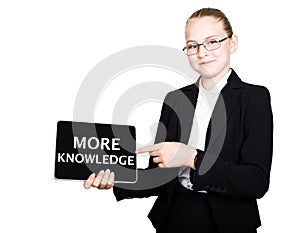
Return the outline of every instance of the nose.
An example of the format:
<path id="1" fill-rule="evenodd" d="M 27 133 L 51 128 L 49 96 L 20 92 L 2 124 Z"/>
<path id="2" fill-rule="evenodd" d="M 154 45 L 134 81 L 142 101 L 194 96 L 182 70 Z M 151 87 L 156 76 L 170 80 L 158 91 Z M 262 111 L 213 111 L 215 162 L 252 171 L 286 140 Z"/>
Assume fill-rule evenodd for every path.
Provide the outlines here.
<path id="1" fill-rule="evenodd" d="M 201 57 L 205 57 L 207 54 L 207 50 L 205 49 L 203 44 L 201 45 L 199 45 L 198 48 L 197 56 L 203 58 Z"/>

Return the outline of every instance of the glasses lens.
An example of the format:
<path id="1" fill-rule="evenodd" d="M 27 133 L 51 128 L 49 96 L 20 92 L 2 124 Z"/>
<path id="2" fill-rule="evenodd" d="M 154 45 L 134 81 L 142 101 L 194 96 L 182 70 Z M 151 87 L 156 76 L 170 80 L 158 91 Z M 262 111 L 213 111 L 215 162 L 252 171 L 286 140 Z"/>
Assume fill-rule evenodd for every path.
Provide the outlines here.
<path id="1" fill-rule="evenodd" d="M 204 44 L 206 49 L 209 50 L 214 50 L 220 47 L 220 42 L 218 40 L 214 39 L 206 41 L 202 44 Z"/>
<path id="2" fill-rule="evenodd" d="M 188 44 L 187 43 L 185 52 L 189 55 L 196 54 L 198 50 L 198 45 L 196 44 Z"/>

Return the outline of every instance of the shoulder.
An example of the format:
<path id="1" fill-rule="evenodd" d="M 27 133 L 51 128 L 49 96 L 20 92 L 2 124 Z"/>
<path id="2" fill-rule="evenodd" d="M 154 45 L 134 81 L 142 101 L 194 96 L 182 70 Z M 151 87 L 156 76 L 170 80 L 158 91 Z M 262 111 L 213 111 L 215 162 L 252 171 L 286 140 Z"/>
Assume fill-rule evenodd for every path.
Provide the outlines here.
<path id="1" fill-rule="evenodd" d="M 243 84 L 243 88 L 242 95 L 245 95 L 243 96 L 248 97 L 254 99 L 270 99 L 270 93 L 267 87 L 260 85 L 253 84 L 244 82 L 242 82 Z"/>
<path id="2" fill-rule="evenodd" d="M 189 100 L 193 94 L 197 93 L 198 90 L 197 89 L 196 83 L 195 83 L 188 85 L 172 91 L 166 94 L 165 100 L 169 101 L 174 102 L 178 101 L 178 99 L 186 98 L 186 96 Z"/>
<path id="3" fill-rule="evenodd" d="M 270 92 L 269 91 L 265 86 L 249 83 L 242 81 L 237 73 L 236 73 L 233 68 L 232 71 L 229 77 L 228 82 L 229 86 L 234 90 L 240 91 L 243 97 L 248 97 L 253 95 L 260 96 L 270 96 Z"/>
<path id="4" fill-rule="evenodd" d="M 177 94 L 182 93 L 186 94 L 195 89 L 197 89 L 196 83 L 192 83 L 192 84 L 182 87 L 178 89 L 176 89 L 168 93 L 168 94 L 173 95 L 177 95 L 175 94 L 179 95 Z"/>
<path id="5" fill-rule="evenodd" d="M 249 119 L 253 119 L 258 116 L 260 117 L 264 116 L 265 117 L 271 116 L 272 112 L 271 107 L 271 102 L 270 93 L 268 89 L 265 86 L 247 83 L 243 81 L 243 87 L 241 90 L 241 95 L 240 102 L 241 104 L 245 110 Z"/>

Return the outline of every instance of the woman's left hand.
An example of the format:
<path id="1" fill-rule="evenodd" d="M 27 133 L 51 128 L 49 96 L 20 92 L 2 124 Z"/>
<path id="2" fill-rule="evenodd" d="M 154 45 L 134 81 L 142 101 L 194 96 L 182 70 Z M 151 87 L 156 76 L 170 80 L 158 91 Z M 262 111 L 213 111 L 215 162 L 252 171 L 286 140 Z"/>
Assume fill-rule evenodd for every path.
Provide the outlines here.
<path id="1" fill-rule="evenodd" d="M 197 154 L 197 152 L 195 148 L 186 145 L 182 143 L 176 142 L 163 142 L 161 143 L 152 145 L 140 148 L 136 150 L 136 154 L 142 153 L 149 152 L 150 156 L 154 157 L 153 158 L 153 162 L 158 164 L 158 166 L 162 168 L 169 168 L 176 167 L 187 166 L 193 169 L 195 169 L 194 164 L 194 159 Z"/>

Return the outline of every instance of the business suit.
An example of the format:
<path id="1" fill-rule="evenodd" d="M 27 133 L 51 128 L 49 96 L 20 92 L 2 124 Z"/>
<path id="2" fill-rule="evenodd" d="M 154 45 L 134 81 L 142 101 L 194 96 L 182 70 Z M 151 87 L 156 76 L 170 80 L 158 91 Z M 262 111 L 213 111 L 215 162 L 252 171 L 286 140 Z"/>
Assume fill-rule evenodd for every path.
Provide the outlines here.
<path id="1" fill-rule="evenodd" d="M 233 69 L 226 85 L 222 90 L 213 112 L 206 136 L 205 151 L 197 150 L 196 171 L 191 174 L 194 190 L 206 190 L 208 199 L 218 228 L 220 232 L 236 233 L 254 230 L 261 225 L 256 199 L 264 196 L 268 189 L 272 157 L 273 137 L 273 122 L 269 91 L 264 87 L 243 83 Z M 163 141 L 177 141 L 187 144 L 192 125 L 195 108 L 197 102 L 199 79 L 196 83 L 168 93 L 163 104 L 160 121 L 166 127 L 166 134 L 162 126 L 158 127 L 155 143 Z M 114 190 L 117 200 L 133 197 L 147 197 L 153 195 L 159 195 L 148 216 L 155 228 L 159 228 L 168 214 L 173 194 L 178 182 L 177 177 L 166 184 L 156 188 L 145 190 L 128 190 L 115 187 Z M 198 171 L 203 167 L 204 160 L 214 157 L 215 161 L 209 170 L 204 174 L 199 175 Z M 213 130 L 212 122 L 222 114 L 222 108 L 226 113 L 226 120 L 218 123 L 218 130 Z M 157 167 L 150 158 L 149 169 Z M 220 152 L 216 148 L 220 147 Z"/>

